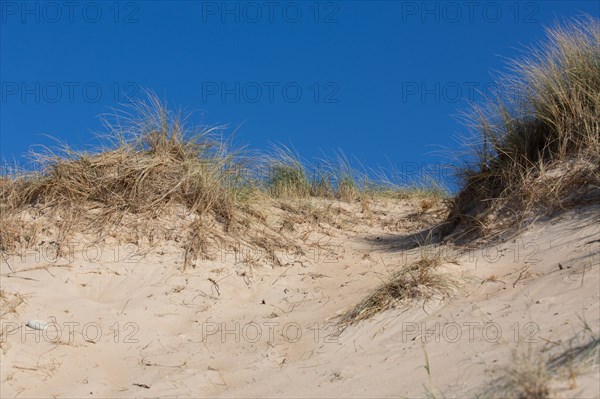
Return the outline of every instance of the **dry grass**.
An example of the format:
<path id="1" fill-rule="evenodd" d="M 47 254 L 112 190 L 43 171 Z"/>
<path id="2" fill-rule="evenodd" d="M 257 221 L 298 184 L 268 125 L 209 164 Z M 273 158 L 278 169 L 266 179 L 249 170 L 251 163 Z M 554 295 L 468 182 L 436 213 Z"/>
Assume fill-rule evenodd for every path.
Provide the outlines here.
<path id="1" fill-rule="evenodd" d="M 108 139 L 117 142 L 116 149 L 107 149 L 95 154 L 70 150 L 66 145 L 58 155 L 50 151 L 34 155 L 38 164 L 42 166 L 42 177 L 32 183 L 23 197 L 23 201 L 53 203 L 76 209 L 84 204 L 99 203 L 108 212 L 156 213 L 172 202 L 186 205 L 191 211 L 202 214 L 210 210 L 228 220 L 232 219 L 236 190 L 235 180 L 242 167 L 242 162 L 235 157 L 235 153 L 215 135 L 216 129 L 186 129 L 180 116 L 172 114 L 156 97 L 150 97 L 150 102 L 139 104 L 136 109 L 140 118 L 127 126 L 119 125 Z"/>
<path id="2" fill-rule="evenodd" d="M 19 225 L 14 219 L 10 213 L 6 211 L 2 211 L 0 214 L 0 224 L 2 227 L 0 230 L 0 252 L 6 253 L 10 253 L 14 251 L 19 243 L 21 234 L 21 230 Z"/>
<path id="3" fill-rule="evenodd" d="M 500 395 L 505 398 L 532 399 L 545 399 L 550 398 L 550 375 L 546 369 L 544 361 L 540 354 L 535 354 L 530 351 L 524 353 L 514 352 L 512 361 L 513 366 L 507 369 L 505 378 L 506 380 L 506 390 Z"/>
<path id="4" fill-rule="evenodd" d="M 264 190 L 274 198 L 285 199 L 294 199 L 311 197 L 332 199 L 346 202 L 363 201 L 375 198 L 406 199 L 413 198 L 419 198 L 430 201 L 437 201 L 448 197 L 448 191 L 442 187 L 440 183 L 431 179 L 423 182 L 413 182 L 409 184 L 402 184 L 391 178 L 383 171 L 368 171 L 362 166 L 355 167 L 351 159 L 340 151 L 334 153 L 332 157 L 320 159 L 315 163 L 311 164 L 299 156 L 296 151 L 284 145 L 272 146 L 270 154 L 262 158 L 266 185 Z"/>
<path id="5" fill-rule="evenodd" d="M 1 326 L 0 331 L 0 352 L 4 352 L 6 349 L 7 331 L 9 325 L 4 323 L 8 320 L 10 316 L 16 316 L 18 307 L 25 302 L 25 298 L 21 295 L 17 293 L 10 293 L 0 288 L 0 322 Z"/>
<path id="6" fill-rule="evenodd" d="M 3 226 L 0 236 L 0 250 L 10 253 L 26 233 L 17 216 L 23 210 L 42 213 L 50 212 L 50 223 L 58 229 L 55 237 L 60 246 L 75 231 L 95 232 L 98 237 L 109 230 L 120 231 L 125 237 L 133 228 L 136 236 L 145 235 L 152 239 L 152 221 L 164 214 L 172 216 L 175 209 L 183 206 L 192 220 L 201 219 L 215 220 L 227 232 L 235 222 L 238 215 L 249 208 L 245 205 L 254 195 L 253 183 L 248 172 L 248 159 L 229 142 L 219 136 L 219 128 L 187 127 L 182 116 L 171 111 L 155 96 L 150 94 L 147 101 L 134 104 L 131 108 L 116 114 L 113 119 L 105 118 L 109 133 L 101 137 L 102 145 L 90 151 L 72 149 L 63 144 L 56 151 L 46 148 L 30 153 L 35 169 L 27 172 L 11 169 L 4 172 L 0 182 L 0 220 Z M 205 246 L 205 222 L 201 220 L 190 224 L 190 235 L 186 248 L 189 255 L 196 256 Z M 191 262 L 187 256 L 186 267 Z"/>
<path id="7" fill-rule="evenodd" d="M 428 301 L 434 299 L 443 299 L 448 297 L 455 291 L 458 286 L 457 280 L 450 276 L 435 270 L 442 262 L 440 257 L 424 257 L 419 260 L 406 266 L 392 274 L 390 278 L 350 310 L 341 316 L 339 323 L 342 327 L 354 324 L 399 305 L 407 305 L 415 301 Z"/>
<path id="8" fill-rule="evenodd" d="M 276 198 L 301 198 L 314 197 L 336 199 L 349 202 L 359 199 L 365 190 L 360 189 L 364 186 L 363 182 L 368 178 L 353 167 L 348 159 L 343 153 L 335 154 L 334 158 L 321 160 L 315 164 L 311 165 L 300 157 L 295 151 L 284 145 L 273 146 L 270 156 L 265 157 L 265 164 L 268 170 L 267 183 L 267 192 Z"/>
<path id="9" fill-rule="evenodd" d="M 0 319 L 5 319 L 8 315 L 12 314 L 16 314 L 17 309 L 24 301 L 23 295 L 10 293 L 4 290 L 0 290 Z"/>
<path id="10" fill-rule="evenodd" d="M 67 219 L 74 219 L 91 209 L 102 210 L 93 217 L 96 224 L 102 227 L 121 219 L 126 213 L 155 217 L 171 204 L 182 204 L 192 212 L 201 215 L 211 212 L 219 216 L 227 224 L 234 218 L 236 203 L 243 191 L 237 180 L 243 167 L 243 162 L 230 147 L 216 136 L 217 129 L 186 129 L 180 115 L 173 114 L 154 96 L 150 96 L 148 102 L 141 102 L 133 107 L 137 116 L 135 120 L 127 114 L 118 115 L 117 122 L 110 124 L 110 134 L 102 138 L 110 144 L 91 151 L 74 150 L 65 145 L 54 151 L 45 148 L 30 154 L 38 171 L 27 174 L 11 174 L 2 178 L 0 194 L 3 215 L 30 205 L 41 205 L 51 207 L 68 215 Z M 2 243 L 9 239 L 3 235 Z"/>
<path id="11" fill-rule="evenodd" d="M 550 354 L 544 355 L 545 350 L 535 351 L 531 346 L 525 351 L 514 351 L 511 365 L 505 368 L 502 375 L 492 381 L 484 391 L 480 393 L 477 397 L 487 398 L 544 399 L 557 396 L 552 387 L 555 380 L 568 380 L 570 390 L 577 388 L 576 378 L 579 373 L 583 373 L 600 364 L 600 338 L 586 323 L 584 330 L 577 334 L 557 348 L 550 350 Z"/>
<path id="12" fill-rule="evenodd" d="M 136 243 L 145 237 L 152 242 L 157 218 L 172 216 L 183 208 L 187 212 L 185 229 L 190 232 L 183 245 L 186 252 L 184 268 L 190 267 L 215 239 L 240 238 L 240 234 L 251 231 L 264 238 L 254 242 L 269 252 L 280 247 L 276 232 L 267 225 L 259 209 L 281 202 L 294 203 L 285 226 L 288 231 L 293 231 L 293 223 L 308 223 L 314 227 L 335 224 L 331 206 L 312 206 L 311 199 L 347 202 L 366 201 L 379 195 L 403 199 L 418 193 L 385 181 L 375 181 L 352 166 L 348 158 L 340 153 L 331 160 L 321 160 L 319 168 L 310 168 L 290 147 L 275 146 L 269 155 L 262 156 L 234 147 L 232 141 L 223 139 L 220 127 L 190 127 L 186 117 L 172 111 L 154 95 L 149 94 L 147 99 L 104 119 L 108 133 L 100 137 L 100 145 L 90 150 L 71 149 L 66 143 L 53 150 L 44 147 L 31 153 L 33 169 L 25 171 L 7 167 L 0 175 L 0 220 L 4 228 L 0 231 L 0 251 L 10 252 L 29 235 L 28 245 L 36 243 L 36 232 L 24 232 L 28 224 L 19 218 L 23 213 L 32 212 L 45 216 L 46 225 L 50 225 L 61 253 L 65 241 L 77 231 L 91 233 L 100 239 L 105 232 L 120 232 L 123 237 L 135 236 Z M 429 199 L 422 199 L 423 210 L 431 206 Z"/>
<path id="13" fill-rule="evenodd" d="M 273 146 L 272 153 L 265 158 L 264 163 L 266 167 L 266 191 L 272 196 L 276 198 L 307 198 L 313 194 L 313 188 L 311 184 L 305 164 L 300 157 L 295 151 L 284 145 Z"/>
<path id="14" fill-rule="evenodd" d="M 489 223 L 488 216 L 492 213 L 501 216 L 521 220 L 531 211 L 550 210 L 574 205 L 582 198 L 596 202 L 600 197 L 600 21 L 589 16 L 548 30 L 548 43 L 529 50 L 527 56 L 512 63 L 510 71 L 499 79 L 497 93 L 485 105 L 476 107 L 468 117 L 476 137 L 467 141 L 476 143 L 467 159 L 475 160 L 464 164 L 459 173 L 463 180 L 462 188 L 452 203 L 447 225 L 449 231 L 460 224 L 462 231 L 481 233 Z"/>
<path id="15" fill-rule="evenodd" d="M 65 145 L 54 151 L 45 148 L 31 154 L 37 172 L 26 173 L 11 171 L 2 177 L 0 191 L 2 221 L 9 221 L 19 210 L 30 206 L 45 207 L 54 211 L 61 222 L 61 235 L 65 237 L 74 225 L 86 221 L 86 227 L 95 226 L 102 230 L 120 224 L 126 215 L 135 215 L 147 220 L 155 218 L 173 205 L 183 205 L 193 214 L 201 216 L 208 214 L 215 215 L 223 225 L 228 226 L 233 222 L 237 210 L 252 192 L 242 180 L 246 166 L 242 154 L 218 136 L 218 128 L 186 128 L 182 116 L 172 112 L 154 96 L 150 95 L 148 101 L 135 104 L 130 111 L 117 114 L 114 120 L 105 119 L 110 133 L 100 138 L 108 143 L 91 151 L 74 150 Z M 0 245 L 4 251 L 9 249 L 18 238 L 18 233 L 8 227 L 0 236 Z"/>

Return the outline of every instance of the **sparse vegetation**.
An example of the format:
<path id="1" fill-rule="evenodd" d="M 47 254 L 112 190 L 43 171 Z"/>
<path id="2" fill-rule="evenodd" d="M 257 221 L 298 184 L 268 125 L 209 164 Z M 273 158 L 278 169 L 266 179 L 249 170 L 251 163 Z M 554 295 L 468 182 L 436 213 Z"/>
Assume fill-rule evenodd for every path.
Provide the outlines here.
<path id="1" fill-rule="evenodd" d="M 526 57 L 514 62 L 509 73 L 499 79 L 497 93 L 485 105 L 476 107 L 469 117 L 477 137 L 468 141 L 477 143 L 469 158 L 474 160 L 465 163 L 460 172 L 463 182 L 462 188 L 452 203 L 446 227 L 447 232 L 460 225 L 462 233 L 481 233 L 493 226 L 489 218 L 492 214 L 522 221 L 529 212 L 537 209 L 547 211 L 585 201 L 598 201 L 600 197 L 600 89 L 600 20 L 588 17 L 548 30 L 549 41 L 538 48 L 531 49 Z M 497 230 L 506 230 L 508 226 L 499 224 Z"/>
<path id="2" fill-rule="evenodd" d="M 448 193 L 439 182 L 430 179 L 426 182 L 414 182 L 410 184 L 401 184 L 388 176 L 384 173 L 375 171 L 368 172 L 355 167 L 349 158 L 343 153 L 338 151 L 330 158 L 321 159 L 313 165 L 302 159 L 296 151 L 285 145 L 277 145 L 272 147 L 270 154 L 264 157 L 262 168 L 266 170 L 263 180 L 265 184 L 265 191 L 274 198 L 297 199 L 312 197 L 333 199 L 347 202 L 367 200 L 373 198 L 405 199 L 418 197 L 432 201 L 437 201 L 447 197 Z"/>
<path id="3" fill-rule="evenodd" d="M 144 238 L 156 247 L 145 266 L 157 268 L 137 274 L 133 264 L 120 269 L 73 257 L 66 265 L 43 262 L 30 268 L 2 273 L 34 291 L 36 305 L 27 310 L 45 317 L 52 310 L 72 321 L 97 307 L 99 321 L 119 315 L 119 320 L 159 319 L 141 327 L 143 345 L 122 345 L 110 353 L 103 344 L 94 358 L 94 341 L 86 339 L 78 358 L 105 359 L 114 353 L 139 364 L 141 377 L 154 368 L 174 370 L 169 384 L 157 384 L 151 395 L 180 394 L 178 369 L 182 371 L 186 391 L 195 381 L 189 375 L 199 375 L 202 384 L 236 388 L 238 382 L 264 384 L 249 373 L 224 375 L 216 385 L 204 373 L 229 364 L 231 346 L 222 338 L 221 346 L 204 345 L 220 355 L 198 356 L 198 332 L 214 317 L 255 325 L 276 318 L 276 325 L 292 320 L 320 322 L 344 306 L 353 294 L 373 283 L 365 277 L 379 262 L 376 251 L 383 248 L 398 266 L 380 285 L 338 318 L 338 332 L 387 310 L 446 300 L 455 294 L 465 279 L 441 270 L 446 264 L 459 262 L 450 243 L 440 242 L 437 223 L 447 216 L 445 230 L 467 238 L 484 233 L 502 233 L 534 211 L 544 211 L 600 199 L 600 23 L 590 18 L 548 32 L 552 42 L 514 65 L 514 75 L 504 77 L 498 97 L 475 111 L 474 125 L 481 139 L 473 160 L 462 169 L 464 184 L 456 197 L 448 200 L 448 191 L 432 180 L 404 186 L 382 174 L 363 171 L 341 152 L 313 167 L 288 146 L 277 145 L 265 156 L 250 153 L 220 136 L 221 128 L 189 128 L 183 115 L 172 112 L 154 95 L 109 123 L 103 146 L 89 151 L 63 147 L 32 152 L 35 170 L 8 168 L 0 176 L 0 255 L 18 256 L 17 246 L 30 247 L 45 244 L 60 256 L 64 239 L 76 232 L 92 233 L 94 241 L 101 242 L 103 233 L 130 234 L 136 244 Z M 536 243 L 557 240 L 566 250 L 550 261 L 569 263 L 570 275 L 561 263 L 538 268 L 529 253 L 518 254 L 519 245 L 494 249 L 495 255 L 462 264 L 482 277 L 469 294 L 421 320 L 497 320 L 530 310 L 562 317 L 545 320 L 549 326 L 570 325 L 574 306 L 596 306 L 576 301 L 563 307 L 564 292 L 595 300 L 577 292 L 592 285 L 585 270 L 598 271 L 585 265 L 579 282 L 577 266 L 595 252 L 596 237 L 578 232 L 575 239 L 564 242 L 572 226 L 568 230 L 523 244 L 524 248 L 546 251 Z M 540 351 L 514 352 L 511 364 L 485 388 L 481 397 L 544 399 L 555 395 L 553 383 L 560 378 L 576 387 L 578 374 L 600 364 L 600 338 L 586 323 L 584 332 L 565 342 L 553 341 L 561 333 L 551 329 L 539 337 L 550 346 Z M 255 369 L 266 369 L 266 379 L 277 369 L 292 366 L 280 375 L 287 378 L 300 368 L 317 366 L 314 376 L 332 375 L 331 383 L 340 383 L 362 368 L 358 360 L 374 337 L 361 331 L 340 338 L 339 348 L 314 341 L 319 350 L 310 350 L 306 334 L 299 350 L 289 348 L 292 343 L 283 333 L 284 345 L 236 340 L 238 364 L 264 354 Z M 461 389 L 482 374 L 471 373 L 474 358 L 495 362 L 499 351 L 475 346 L 447 349 L 447 340 L 429 354 L 424 346 L 427 397 L 438 398 L 432 376 L 439 357 L 458 357 L 455 385 Z M 17 313 L 26 298 L 0 288 L 0 322 L 14 317 L 25 328 Z M 387 356 L 393 348 L 410 354 L 414 344 L 397 346 L 385 344 L 380 354 L 390 374 L 406 358 L 402 352 Z M 333 362 L 318 363 L 322 354 L 345 354 L 358 367 L 332 371 Z M 127 391 L 124 380 L 114 384 L 90 380 L 90 395 Z M 36 385 L 35 368 L 18 366 L 19 384 Z M 170 273 L 175 251 L 184 249 L 182 270 Z M 48 280 L 67 294 L 43 298 Z M 89 294 L 75 315 L 63 304 Z M 262 262 L 282 269 L 253 274 L 253 268 Z M 6 351 L 6 338 L 17 330 L 0 329 L 0 351 Z M 199 257 L 213 261 L 194 273 L 180 273 L 197 266 Z M 25 344 L 24 359 L 32 353 L 35 362 L 54 349 L 36 354 Z M 281 393 L 286 380 L 279 380 L 264 393 Z M 69 278 L 51 273 L 50 268 L 68 268 Z M 47 281 L 28 274 L 39 270 L 49 273 Z M 63 384 L 73 369 L 67 369 L 54 382 Z M 366 372 L 371 388 L 379 381 Z M 139 388 L 152 389 L 142 381 L 131 384 Z M 357 237 L 365 239 L 365 246 L 355 246 Z M 157 361 L 145 361 L 144 349 Z M 323 384 L 324 389 L 308 393 L 334 392 Z M 538 278 L 545 283 L 541 288 L 532 284 Z M 52 341 L 52 345 L 70 345 L 61 340 Z M 405 264 L 405 255 L 418 260 Z M 511 288 L 508 278 L 518 275 Z M 310 251 L 313 265 L 305 261 Z M 221 332 L 230 333 L 222 321 Z M 75 351 L 55 356 L 75 356 Z M 336 230 L 342 233 L 329 243 Z M 516 98 L 504 96 L 514 90 Z M 497 371 L 496 365 L 482 372 Z M 172 241 L 161 242 L 160 234 Z"/>
<path id="4" fill-rule="evenodd" d="M 428 301 L 434 299 L 444 299 L 451 295 L 458 287 L 457 280 L 451 276 L 435 270 L 442 262 L 441 257 L 429 257 L 423 256 L 421 259 L 403 267 L 365 298 L 341 317 L 339 324 L 344 327 L 369 318 L 378 313 L 400 305 L 406 305 L 416 301 Z"/>
<path id="5" fill-rule="evenodd" d="M 62 205 L 66 208 L 75 209 L 94 203 L 101 205 L 108 214 L 125 211 L 139 214 L 148 212 L 157 213 L 165 206 L 174 202 L 184 204 L 192 211 L 202 214 L 210 210 L 229 221 L 233 214 L 233 205 L 239 198 L 239 186 L 236 181 L 243 164 L 235 152 L 216 136 L 217 129 L 193 129 L 187 130 L 181 117 L 173 114 L 155 97 L 151 95 L 149 103 L 140 103 L 134 108 L 141 117 L 127 126 L 119 125 L 107 139 L 117 143 L 115 147 L 91 153 L 71 150 L 66 146 L 57 154 L 50 152 L 33 154 L 41 168 L 41 174 L 31 181 L 21 200 L 29 203 L 40 202 Z"/>
<path id="6" fill-rule="evenodd" d="M 266 158 L 267 173 L 266 184 L 267 192 L 271 195 L 277 198 L 305 198 L 314 193 L 306 168 L 299 155 L 287 147 L 282 145 L 273 147 L 273 154 Z"/>
<path id="7" fill-rule="evenodd" d="M 587 372 L 589 368 L 600 364 L 600 339 L 586 323 L 585 330 L 577 334 L 562 345 L 547 355 L 530 347 L 525 351 L 514 350 L 511 365 L 505 368 L 502 375 L 494 380 L 489 385 L 478 397 L 489 398 L 543 399 L 557 396 L 551 388 L 553 379 L 566 379 L 570 381 L 569 389 L 576 389 L 576 377 L 579 372 Z"/>
<path id="8" fill-rule="evenodd" d="M 534 399 L 546 399 L 550 397 L 550 389 L 549 385 L 550 379 L 550 375 L 545 367 L 544 361 L 540 354 L 530 352 L 521 353 L 514 351 L 512 366 L 506 370 L 506 384 L 501 395 L 503 398 Z"/>
<path id="9" fill-rule="evenodd" d="M 155 95 L 149 94 L 147 102 L 135 103 L 128 109 L 104 120 L 109 132 L 101 138 L 103 145 L 92 150 L 75 150 L 64 144 L 56 150 L 46 148 L 30 153 L 35 169 L 26 171 L 6 168 L 0 180 L 0 215 L 4 226 L 0 235 L 0 248 L 6 252 L 21 240 L 22 226 L 14 216 L 29 206 L 42 206 L 57 214 L 59 236 L 67 237 L 73 226 L 85 221 L 87 227 L 96 227 L 98 232 L 123 223 L 127 215 L 134 215 L 139 220 L 152 220 L 175 206 L 183 206 L 194 218 L 215 220 L 225 231 L 231 233 L 239 226 L 250 228 L 253 221 L 263 222 L 252 203 L 274 200 L 305 200 L 312 197 L 338 201 L 354 201 L 376 196 L 382 193 L 402 192 L 403 198 L 410 196 L 410 189 L 368 179 L 365 173 L 359 173 L 344 155 L 338 155 L 335 161 L 322 161 L 323 168 L 310 168 L 296 153 L 286 146 L 274 146 L 272 153 L 262 157 L 234 147 L 231 142 L 222 138 L 221 127 L 197 128 L 187 126 L 185 116 L 171 111 Z M 208 243 L 206 221 L 196 220 L 190 224 L 190 236 L 186 242 L 186 268 Z M 315 208 L 308 212 L 302 212 L 318 223 L 328 218 Z M 371 190 L 373 186 L 381 187 L 379 191 Z"/>
<path id="10" fill-rule="evenodd" d="M 11 293 L 1 288 L 0 290 L 0 353 L 3 353 L 6 349 L 7 334 L 11 333 L 8 328 L 16 328 L 11 324 L 3 324 L 8 320 L 10 316 L 16 316 L 18 307 L 25 302 L 24 296 L 18 293 Z"/>

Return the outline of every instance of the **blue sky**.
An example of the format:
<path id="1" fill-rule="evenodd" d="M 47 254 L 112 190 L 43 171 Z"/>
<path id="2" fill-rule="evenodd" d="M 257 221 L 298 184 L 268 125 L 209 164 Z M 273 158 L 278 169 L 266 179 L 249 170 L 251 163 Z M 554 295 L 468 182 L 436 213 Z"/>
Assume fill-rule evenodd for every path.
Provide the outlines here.
<path id="1" fill-rule="evenodd" d="M 46 134 L 79 146 L 93 143 L 92 132 L 102 131 L 98 116 L 131 97 L 140 98 L 143 89 L 152 90 L 175 107 L 197 111 L 195 121 L 205 124 L 229 124 L 236 132 L 237 142 L 261 149 L 271 142 L 291 143 L 307 159 L 339 148 L 368 167 L 396 165 L 397 170 L 413 170 L 415 166 L 448 161 L 437 153 L 442 147 L 457 148 L 454 136 L 464 130 L 455 117 L 471 100 L 478 101 L 477 91 L 488 88 L 494 72 L 504 69 L 506 59 L 518 55 L 524 47 L 544 38 L 544 27 L 560 20 L 586 13 L 599 17 L 600 1 L 477 1 L 455 2 L 385 1 L 259 1 L 255 2 L 189 1 L 144 1 L 40 2 L 2 1 L 0 50 L 2 91 L 0 120 L 2 161 L 23 161 L 22 157 L 33 144 L 54 144 Z"/>

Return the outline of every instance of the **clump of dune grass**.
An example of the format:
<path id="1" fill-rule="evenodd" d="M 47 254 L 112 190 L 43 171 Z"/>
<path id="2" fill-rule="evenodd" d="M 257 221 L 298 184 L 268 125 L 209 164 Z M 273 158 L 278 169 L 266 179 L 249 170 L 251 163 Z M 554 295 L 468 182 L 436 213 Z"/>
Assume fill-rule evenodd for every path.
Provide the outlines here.
<path id="1" fill-rule="evenodd" d="M 514 350 L 510 365 L 504 368 L 501 375 L 493 380 L 477 397 L 490 398 L 543 399 L 557 396 L 551 387 L 554 381 L 563 380 L 568 380 L 569 389 L 575 389 L 577 385 L 576 379 L 578 374 L 588 371 L 600 363 L 600 338 L 586 322 L 584 330 L 576 334 L 557 348 L 536 350 L 530 346 L 524 351 Z M 544 354 L 547 350 L 551 353 Z"/>
<path id="2" fill-rule="evenodd" d="M 584 17 L 548 30 L 548 42 L 530 50 L 526 56 L 513 62 L 509 72 L 499 78 L 497 91 L 486 104 L 475 107 L 468 118 L 476 136 L 468 141 L 476 143 L 466 163 L 461 168 L 462 188 L 452 203 L 447 223 L 448 231 L 458 225 L 467 231 L 481 232 L 487 225 L 486 216 L 492 211 L 500 215 L 522 216 L 533 210 L 547 211 L 574 205 L 582 200 L 597 201 L 600 197 L 600 68 L 600 21 L 591 17 Z"/>
<path id="3" fill-rule="evenodd" d="M 339 151 L 330 159 L 321 160 L 322 168 L 321 176 L 327 176 L 335 190 L 334 194 L 335 198 L 344 201 L 349 202 L 362 199 L 367 196 L 367 188 L 370 180 L 365 172 L 363 172 L 353 166 L 349 158 L 343 152 Z"/>
<path id="4" fill-rule="evenodd" d="M 314 197 L 336 199 L 350 202 L 359 198 L 360 194 L 364 191 L 362 182 L 365 178 L 351 164 L 347 157 L 342 153 L 336 153 L 333 158 L 321 159 L 315 164 L 311 165 L 300 157 L 295 151 L 284 145 L 274 145 L 270 155 L 266 156 L 267 178 L 267 191 L 275 198 L 301 198 Z"/>
<path id="5" fill-rule="evenodd" d="M 512 366 L 506 370 L 505 381 L 502 391 L 501 396 L 505 398 L 530 399 L 546 399 L 551 397 L 550 384 L 551 377 L 546 368 L 544 360 L 540 354 L 536 354 L 531 351 L 525 352 L 513 352 Z"/>
<path id="6" fill-rule="evenodd" d="M 398 306 L 406 306 L 415 301 L 429 301 L 433 299 L 443 299 L 449 297 L 457 288 L 457 282 L 454 278 L 435 269 L 442 264 L 441 257 L 431 257 L 423 256 L 421 259 L 405 266 L 395 273 L 375 290 L 342 316 L 338 323 L 343 327 L 360 322 L 388 309 Z"/>
<path id="7" fill-rule="evenodd" d="M 33 167 L 27 171 L 10 168 L 0 174 L 0 250 L 8 253 L 18 244 L 32 245 L 36 242 L 36 232 L 24 233 L 32 214 L 47 217 L 44 234 L 53 236 L 52 240 L 58 243 L 58 254 L 63 255 L 63 243 L 76 232 L 93 233 L 99 238 L 107 232 L 115 237 L 153 242 L 156 219 L 178 216 L 179 228 L 189 230 L 187 239 L 181 241 L 185 251 L 184 269 L 195 264 L 195 260 L 212 245 L 230 236 L 239 239 L 242 231 L 252 231 L 252 235 L 262 238 L 256 242 L 271 254 L 281 240 L 255 207 L 276 201 L 292 209 L 300 222 L 308 221 L 314 227 L 333 223 L 330 206 L 336 201 L 353 202 L 377 197 L 404 198 L 393 192 L 409 193 L 406 189 L 372 178 L 354 166 L 347 156 L 340 152 L 312 167 L 291 148 L 284 146 L 274 146 L 270 154 L 262 156 L 234 146 L 232 140 L 223 138 L 224 127 L 192 127 L 187 116 L 172 111 L 154 95 L 150 93 L 145 101 L 138 101 L 104 120 L 108 132 L 99 136 L 99 146 L 91 148 L 77 149 L 61 143 L 55 149 L 37 147 L 30 154 Z M 430 208 L 429 202 L 423 199 L 423 208 Z M 294 230 L 288 217 L 287 230 Z"/>
<path id="8" fill-rule="evenodd" d="M 133 231 L 136 240 L 144 237 L 152 242 L 156 225 L 151 222 L 161 216 L 174 217 L 173 211 L 184 208 L 186 216 L 181 227 L 188 236 L 183 242 L 185 254 L 184 270 L 216 239 L 208 239 L 212 228 L 204 219 L 215 221 L 218 229 L 228 231 L 235 225 L 239 215 L 250 209 L 247 205 L 256 190 L 248 168 L 248 160 L 242 150 L 234 148 L 230 141 L 223 139 L 220 126 L 211 128 L 187 126 L 185 116 L 171 111 L 156 96 L 149 94 L 147 100 L 138 102 L 117 113 L 114 118 L 104 118 L 109 132 L 100 137 L 101 146 L 81 151 L 62 144 L 55 150 L 44 148 L 30 153 L 34 168 L 27 172 L 10 170 L 2 175 L 0 182 L 0 220 L 3 226 L 0 236 L 0 250 L 9 253 L 19 244 L 30 244 L 35 242 L 37 232 L 25 231 L 31 223 L 20 220 L 18 215 L 23 211 L 48 214 L 52 223 L 49 227 L 57 246 L 59 255 L 63 255 L 64 244 L 74 232 L 94 232 L 97 236 L 110 231 L 128 240 Z"/>
<path id="9" fill-rule="evenodd" d="M 264 170 L 264 189 L 271 196 L 275 198 L 306 198 L 311 197 L 338 200 L 346 202 L 361 201 L 376 198 L 403 199 L 414 198 L 433 200 L 440 200 L 448 197 L 448 190 L 443 188 L 440 183 L 432 179 L 427 179 L 423 181 L 402 184 L 381 171 L 367 170 L 359 164 L 358 168 L 353 161 L 341 151 L 334 152 L 333 156 L 320 158 L 313 165 L 301 158 L 296 151 L 285 145 L 280 144 L 272 146 L 270 153 L 264 157 L 261 163 Z"/>
<path id="10" fill-rule="evenodd" d="M 266 190 L 271 196 L 279 198 L 306 198 L 312 194 L 312 189 L 310 179 L 304 163 L 295 151 L 284 145 L 273 146 L 270 155 L 265 158 L 266 176 Z"/>
<path id="11" fill-rule="evenodd" d="M 137 104 L 136 110 L 139 117 L 127 126 L 118 125 L 107 138 L 117 145 L 113 148 L 104 148 L 93 153 L 71 150 L 66 146 L 58 153 L 48 151 L 34 154 L 42 170 L 40 178 L 31 185 L 23 197 L 24 201 L 52 203 L 75 209 L 80 204 L 99 203 L 107 212 L 114 213 L 125 211 L 136 213 L 157 212 L 170 203 L 178 203 L 187 206 L 190 210 L 201 214 L 210 210 L 228 220 L 233 217 L 236 188 L 234 179 L 241 165 L 226 144 L 214 135 L 216 128 L 194 130 L 186 129 L 180 115 L 173 114 L 155 97 L 150 97 L 150 102 Z"/>
<path id="12" fill-rule="evenodd" d="M 374 177 L 363 179 L 364 183 L 360 198 L 365 199 L 376 199 L 409 200 L 416 201 L 421 209 L 421 215 L 432 209 L 439 209 L 445 212 L 447 208 L 446 203 L 450 200 L 451 196 L 450 191 L 434 174 L 425 172 L 419 173 L 418 177 L 411 177 L 393 170 L 380 169 L 371 171 Z"/>
<path id="13" fill-rule="evenodd" d="M 61 214 L 62 220 L 78 221 L 90 210 L 97 210 L 90 222 L 102 227 L 121 220 L 125 214 L 134 214 L 149 219 L 158 215 L 171 205 L 180 205 L 200 216 L 211 213 L 217 216 L 223 224 L 228 225 L 233 221 L 240 201 L 247 197 L 248 187 L 244 178 L 245 161 L 240 153 L 219 136 L 219 128 L 199 128 L 187 127 L 181 114 L 172 113 L 155 95 L 149 95 L 148 100 L 136 103 L 113 119 L 105 119 L 110 131 L 101 137 L 103 144 L 91 150 L 75 150 L 64 144 L 55 150 L 44 148 L 31 153 L 35 171 L 24 174 L 12 173 L 2 176 L 0 192 L 2 218 L 28 206 L 39 205 L 50 208 Z M 0 242 L 4 249 L 14 238 L 11 232 L 3 231 Z"/>

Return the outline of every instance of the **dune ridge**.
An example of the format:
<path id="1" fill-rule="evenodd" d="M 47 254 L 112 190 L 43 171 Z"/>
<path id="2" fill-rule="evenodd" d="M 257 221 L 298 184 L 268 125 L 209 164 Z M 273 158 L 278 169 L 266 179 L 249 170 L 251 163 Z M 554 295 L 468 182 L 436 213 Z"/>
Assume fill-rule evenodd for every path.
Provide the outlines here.
<path id="1" fill-rule="evenodd" d="M 477 141 L 467 160 L 456 166 L 462 182 L 455 196 L 436 181 L 399 182 L 385 174 L 359 168 L 341 152 L 313 167 L 289 146 L 277 145 L 263 153 L 237 147 L 222 135 L 222 127 L 189 127 L 185 116 L 171 110 L 154 95 L 105 121 L 109 130 L 96 148 L 81 150 L 64 146 L 32 152 L 32 169 L 7 168 L 0 178 L 0 397 L 496 397 L 501 398 L 600 397 L 600 23 L 589 16 L 549 30 L 549 41 L 518 62 L 501 82 L 505 91 L 520 87 L 515 99 L 500 95 L 474 110 Z"/>

